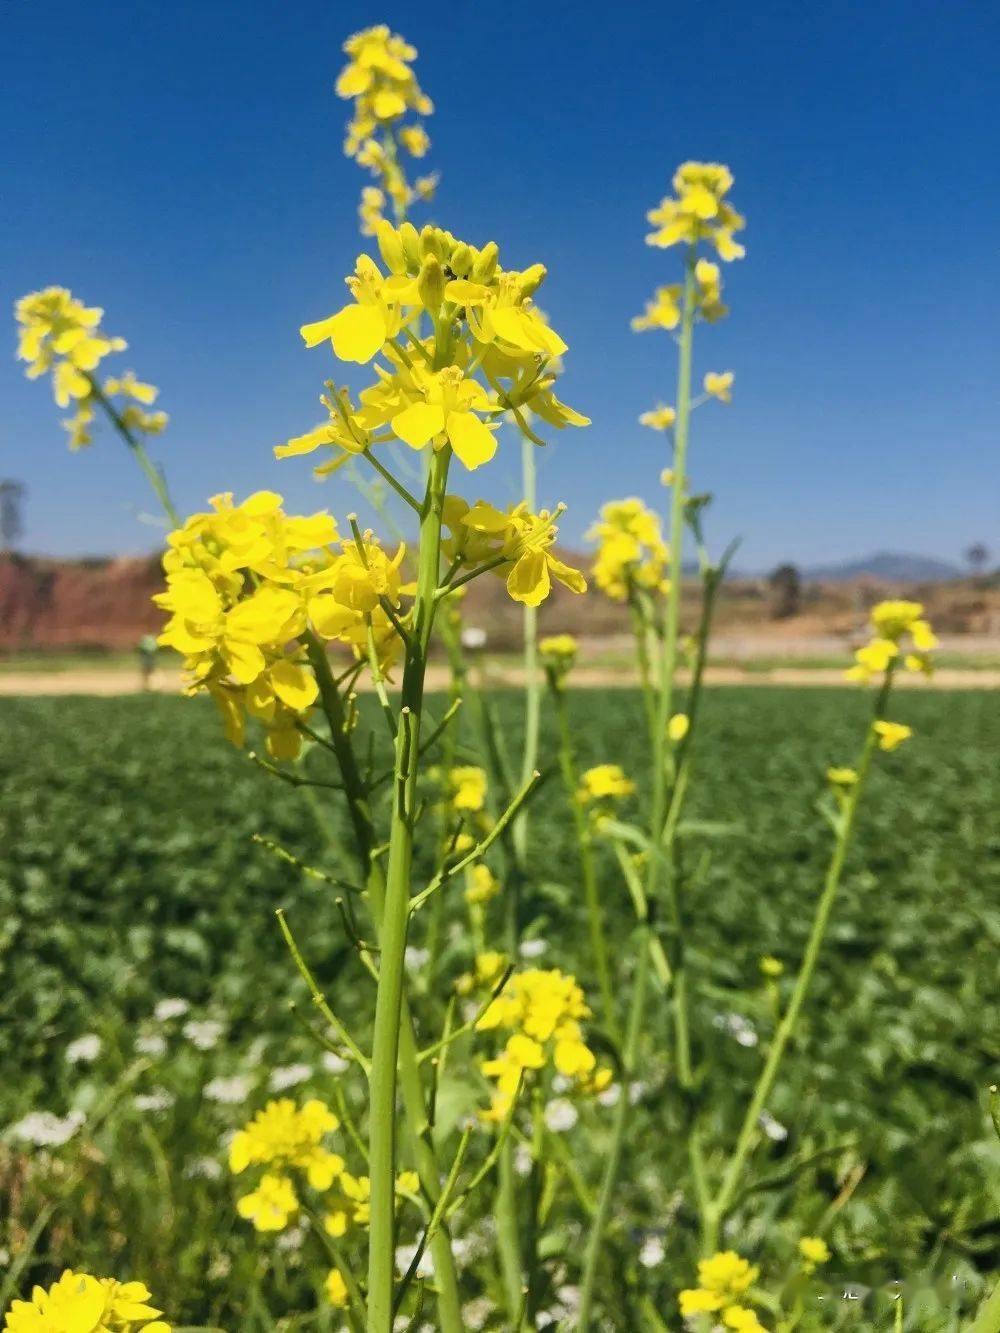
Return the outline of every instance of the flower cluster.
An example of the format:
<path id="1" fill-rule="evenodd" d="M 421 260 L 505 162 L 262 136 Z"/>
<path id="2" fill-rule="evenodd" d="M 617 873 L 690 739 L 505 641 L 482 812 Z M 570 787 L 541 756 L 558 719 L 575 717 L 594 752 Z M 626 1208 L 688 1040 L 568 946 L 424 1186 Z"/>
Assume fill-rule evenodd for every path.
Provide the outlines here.
<path id="1" fill-rule="evenodd" d="M 627 777 L 622 768 L 615 764 L 601 764 L 588 769 L 581 774 L 579 787 L 576 798 L 581 804 L 587 804 L 625 798 L 635 792 L 635 783 Z"/>
<path id="2" fill-rule="evenodd" d="M 330 317 L 302 326 L 302 337 L 310 348 L 329 341 L 338 359 L 365 365 L 381 353 L 387 365 L 376 365 L 377 383 L 361 391 L 356 404 L 347 389 L 333 389 L 325 399 L 329 422 L 276 448 L 278 457 L 310 453 L 325 445 L 334 451 L 330 471 L 347 457 L 394 438 L 416 449 L 449 447 L 470 471 L 491 459 L 496 451 L 495 430 L 504 414 L 530 412 L 556 428 L 588 425 L 590 420 L 561 402 L 553 392 L 555 373 L 549 364 L 566 351 L 566 344 L 551 328 L 531 299 L 547 274 L 540 263 L 520 272 L 500 269 L 498 247 L 492 242 L 480 250 L 437 228 L 425 227 L 420 233 L 408 222 L 396 228 L 384 221 L 376 229 L 386 274 L 369 255 L 361 255 L 347 284 L 353 300 Z M 418 337 L 421 315 L 427 315 L 434 335 Z"/>
<path id="3" fill-rule="evenodd" d="M 33 379 L 51 372 L 54 397 L 59 408 L 73 407 L 73 415 L 63 423 L 69 433 L 69 445 L 74 451 L 91 444 L 96 404 L 99 398 L 124 400 L 112 408 L 127 431 L 151 435 L 161 433 L 168 421 L 166 413 L 146 411 L 157 399 L 158 388 L 137 380 L 131 370 L 116 378 L 108 378 L 101 388 L 94 373 L 106 356 L 128 347 L 124 339 L 104 333 L 100 326 L 104 312 L 101 308 L 84 306 L 68 289 L 55 286 L 22 297 L 14 306 L 19 327 L 18 358 L 28 363 L 27 376 Z"/>
<path id="4" fill-rule="evenodd" d="M 808 1274 L 814 1272 L 816 1267 L 829 1261 L 832 1253 L 823 1238 L 803 1236 L 798 1242 L 798 1250 L 801 1257 L 803 1270 Z"/>
<path id="5" fill-rule="evenodd" d="M 558 558 L 551 550 L 558 534 L 556 525 L 562 506 L 551 513 L 545 509 L 534 515 L 523 502 L 503 512 L 482 500 L 470 505 L 459 496 L 447 496 L 444 505 L 444 520 L 450 535 L 442 541 L 442 552 L 455 568 L 473 569 L 486 566 L 505 579 L 508 593 L 512 599 L 528 606 L 537 606 L 549 596 L 554 579 L 574 593 L 585 592 L 587 584 L 582 574 Z"/>
<path id="6" fill-rule="evenodd" d="M 579 648 L 577 640 L 569 633 L 544 637 L 539 641 L 538 648 L 540 659 L 550 684 L 555 688 L 561 688 L 577 659 Z"/>
<path id="7" fill-rule="evenodd" d="M 492 900 L 501 890 L 500 882 L 487 865 L 481 863 L 470 868 L 467 874 L 467 883 L 464 895 L 467 902 L 473 906 L 481 906 Z"/>
<path id="8" fill-rule="evenodd" d="M 598 549 L 593 568 L 593 574 L 598 586 L 610 598 L 620 601 L 628 600 L 636 589 L 665 592 L 669 586 L 664 576 L 668 555 L 667 547 L 663 539 L 659 516 L 636 498 L 607 502 L 602 508 L 599 520 L 593 525 L 587 535 L 588 540 L 597 542 Z"/>
<path id="9" fill-rule="evenodd" d="M 389 199 L 397 217 L 402 217 L 416 199 L 430 200 L 435 190 L 436 176 L 420 177 L 410 187 L 400 157 L 402 151 L 419 160 L 425 156 L 431 143 L 420 119 L 402 123 L 409 113 L 421 118 L 434 112 L 432 102 L 421 89 L 410 64 L 418 57 L 415 48 L 385 25 L 378 25 L 354 34 L 343 45 L 349 60 L 337 79 L 336 94 L 355 103 L 344 147 L 345 153 L 371 172 L 380 185 L 364 188 L 360 212 L 363 232 L 371 235 Z"/>
<path id="10" fill-rule="evenodd" d="M 122 1283 L 110 1278 L 96 1278 L 88 1274 L 68 1270 L 47 1289 L 35 1286 L 30 1301 L 14 1300 L 5 1318 L 4 1333 L 140 1333 L 170 1333 L 170 1326 L 159 1317 L 162 1312 L 150 1305 L 151 1294 L 144 1284 L 136 1281 Z"/>
<path id="11" fill-rule="evenodd" d="M 312 1098 L 300 1108 L 288 1097 L 268 1103 L 233 1139 L 229 1151 L 229 1167 L 235 1175 L 252 1166 L 268 1167 L 254 1191 L 238 1200 L 238 1212 L 260 1231 L 281 1231 L 300 1205 L 289 1171 L 303 1172 L 311 1189 L 327 1191 L 344 1172 L 345 1160 L 322 1145 L 325 1136 L 339 1128 L 339 1120 L 321 1101 Z"/>
<path id="12" fill-rule="evenodd" d="M 759 1270 L 733 1251 L 722 1251 L 698 1263 L 698 1287 L 680 1291 L 679 1301 L 681 1315 L 686 1318 L 703 1314 L 717 1314 L 723 1328 L 745 1333 L 760 1333 L 763 1327 L 759 1322 L 754 1311 L 742 1303 L 748 1291 L 756 1280 Z"/>
<path id="13" fill-rule="evenodd" d="M 196 514 L 169 536 L 164 562 L 167 588 L 153 600 L 171 615 L 159 641 L 183 654 L 192 692 L 206 688 L 221 708 L 232 743 L 242 744 L 247 713 L 265 724 L 268 750 L 276 758 L 295 758 L 302 744 L 297 722 L 318 697 L 318 686 L 298 640 L 309 628 L 322 638 L 346 643 L 360 658 L 372 649 L 382 671 L 389 669 L 399 649 L 399 637 L 388 612 L 399 608 L 403 585 L 400 570 L 403 548 L 391 557 L 370 534 L 340 542 L 336 523 L 327 513 L 290 517 L 283 512 L 281 495 L 262 490 L 236 506 L 230 493 L 212 498 L 212 512 Z"/>
<path id="14" fill-rule="evenodd" d="M 550 1065 L 564 1078 L 573 1080 L 581 1093 L 598 1093 L 607 1087 L 612 1079 L 611 1069 L 597 1067 L 597 1058 L 584 1039 L 580 1022 L 592 1013 L 575 978 L 556 969 L 548 970 L 535 969 L 514 975 L 477 1021 L 477 1030 L 507 1029 L 511 1033 L 501 1054 L 480 1064 L 482 1073 L 497 1084 L 489 1110 L 481 1114 L 485 1120 L 504 1120 L 523 1078 Z"/>
<path id="15" fill-rule="evenodd" d="M 446 788 L 449 807 L 455 813 L 461 816 L 479 814 L 484 810 L 487 792 L 487 775 L 483 768 L 471 765 L 455 766 L 446 773 Z"/>
<path id="16" fill-rule="evenodd" d="M 938 646 L 938 640 L 926 616 L 922 603 L 903 600 L 887 600 L 874 605 L 870 614 L 873 636 L 870 642 L 855 652 L 855 665 L 846 672 L 846 678 L 864 683 L 896 666 L 901 653 L 906 670 L 930 674 L 933 665 L 929 653 Z"/>
<path id="17" fill-rule="evenodd" d="M 712 324 L 727 315 L 728 311 L 721 298 L 722 285 L 721 272 L 717 264 L 700 257 L 696 262 L 694 272 L 694 316 Z M 647 302 L 644 313 L 631 319 L 632 330 L 638 332 L 658 329 L 671 331 L 677 327 L 682 317 L 683 285 L 671 284 L 656 289 L 653 299 Z M 659 408 L 660 413 L 672 413 L 672 408 Z"/>
<path id="18" fill-rule="evenodd" d="M 745 220 L 725 198 L 733 184 L 733 177 L 727 166 L 715 163 L 690 162 L 680 165 L 673 178 L 674 196 L 667 196 L 646 216 L 655 229 L 647 237 L 647 243 L 662 249 L 681 243 L 694 245 L 703 240 L 709 241 L 724 262 L 742 258 L 745 253 L 745 248 L 734 240 L 734 233 L 745 228 Z"/>

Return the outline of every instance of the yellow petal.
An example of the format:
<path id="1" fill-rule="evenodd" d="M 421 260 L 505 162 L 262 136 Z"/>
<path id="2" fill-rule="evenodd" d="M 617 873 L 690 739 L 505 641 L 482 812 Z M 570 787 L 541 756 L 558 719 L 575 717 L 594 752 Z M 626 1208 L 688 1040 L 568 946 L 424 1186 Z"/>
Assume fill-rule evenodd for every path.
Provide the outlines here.
<path id="1" fill-rule="evenodd" d="M 451 412 L 447 420 L 447 434 L 454 450 L 461 461 L 470 471 L 491 460 L 497 450 L 497 442 L 494 434 L 473 412 Z"/>
<path id="2" fill-rule="evenodd" d="M 391 419 L 392 429 L 398 437 L 413 448 L 421 448 L 444 429 L 445 415 L 441 406 L 421 402 L 412 404 Z"/>
<path id="3" fill-rule="evenodd" d="M 528 606 L 536 607 L 544 601 L 550 591 L 551 585 L 545 553 L 541 551 L 531 551 L 522 556 L 516 563 L 508 576 L 506 583 L 508 592 L 512 599 Z"/>
<path id="4" fill-rule="evenodd" d="M 333 443 L 331 429 L 327 426 L 323 426 L 303 435 L 289 439 L 286 444 L 275 446 L 274 453 L 276 458 L 283 458 L 311 453 L 322 445 Z"/>
<path id="5" fill-rule="evenodd" d="M 304 711 L 312 705 L 318 696 L 318 688 L 315 678 L 311 672 L 295 662 L 285 660 L 277 662 L 271 669 L 270 678 L 274 691 L 280 700 L 296 711 Z"/>

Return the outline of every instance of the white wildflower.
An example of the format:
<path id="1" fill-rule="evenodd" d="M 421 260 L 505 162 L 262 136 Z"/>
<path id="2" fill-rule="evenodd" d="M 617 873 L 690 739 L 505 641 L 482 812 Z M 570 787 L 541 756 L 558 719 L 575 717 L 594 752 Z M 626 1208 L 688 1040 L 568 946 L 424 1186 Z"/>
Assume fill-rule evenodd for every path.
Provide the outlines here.
<path id="1" fill-rule="evenodd" d="M 142 1112 L 156 1113 L 168 1110 L 173 1106 L 176 1100 L 174 1095 L 164 1088 L 159 1087 L 146 1094 L 137 1094 L 132 1101 L 136 1109 Z"/>
<path id="2" fill-rule="evenodd" d="M 139 1036 L 136 1040 L 135 1045 L 136 1052 L 142 1055 L 153 1058 L 160 1058 L 166 1053 L 167 1043 L 164 1037 L 157 1033 L 153 1033 Z"/>
<path id="3" fill-rule="evenodd" d="M 207 1019 L 203 1020 L 192 1020 L 186 1023 L 182 1030 L 184 1036 L 199 1050 L 206 1051 L 213 1049 L 218 1043 L 224 1031 L 224 1025 L 217 1020 Z"/>
<path id="4" fill-rule="evenodd" d="M 47 1111 L 36 1111 L 28 1114 L 10 1129 L 10 1135 L 15 1138 L 41 1146 L 61 1146 L 70 1140 L 84 1123 L 84 1115 L 78 1111 L 73 1111 L 63 1118 Z"/>
<path id="5" fill-rule="evenodd" d="M 167 998 L 158 1001 L 154 1009 L 154 1017 L 159 1022 L 167 1022 L 184 1016 L 190 1009 L 189 1003 L 181 998 Z"/>
<path id="6" fill-rule="evenodd" d="M 340 1075 L 347 1071 L 350 1062 L 340 1055 L 331 1051 L 326 1051 L 321 1058 L 321 1062 L 324 1069 L 328 1072 L 335 1075 Z"/>
<path id="7" fill-rule="evenodd" d="M 784 1142 L 788 1137 L 788 1129 L 766 1110 L 762 1110 L 759 1117 L 759 1124 L 768 1138 L 775 1142 Z"/>
<path id="8" fill-rule="evenodd" d="M 69 1043 L 66 1048 L 65 1059 L 72 1064 L 93 1062 L 100 1053 L 102 1046 L 101 1038 L 96 1033 L 91 1033 L 82 1036 Z"/>
<path id="9" fill-rule="evenodd" d="M 219 1180 L 223 1174 L 220 1162 L 214 1158 L 205 1156 L 194 1159 L 185 1166 L 184 1175 L 190 1179 L 196 1179 Z"/>
<path id="10" fill-rule="evenodd" d="M 428 949 L 414 946 L 408 946 L 405 950 L 405 961 L 407 968 L 413 971 L 418 971 L 424 967 L 429 960 L 430 954 Z"/>
<path id="11" fill-rule="evenodd" d="M 658 1236 L 649 1236 L 644 1241 L 640 1249 L 638 1258 L 641 1265 L 648 1269 L 656 1268 L 663 1262 L 665 1255 L 665 1246 L 663 1240 Z"/>
<path id="12" fill-rule="evenodd" d="M 209 1100 L 222 1104 L 231 1105 L 245 1102 L 254 1085 L 253 1080 L 247 1076 L 241 1075 L 236 1075 L 231 1077 L 216 1077 L 206 1084 L 204 1090 L 204 1096 Z"/>
<path id="13" fill-rule="evenodd" d="M 556 1098 L 546 1104 L 544 1112 L 545 1123 L 550 1130 L 555 1133 L 567 1132 L 575 1126 L 579 1118 L 578 1110 L 572 1102 L 564 1098 Z"/>
<path id="14" fill-rule="evenodd" d="M 285 1066 L 280 1066 L 273 1069 L 270 1076 L 269 1083 L 272 1090 L 279 1092 L 298 1085 L 308 1080 L 313 1075 L 313 1069 L 311 1065 L 302 1063 Z"/>
<path id="15" fill-rule="evenodd" d="M 522 958 L 528 959 L 532 959 L 540 957 L 545 954 L 548 948 L 548 941 L 539 938 L 522 941 L 519 947 L 519 952 Z"/>

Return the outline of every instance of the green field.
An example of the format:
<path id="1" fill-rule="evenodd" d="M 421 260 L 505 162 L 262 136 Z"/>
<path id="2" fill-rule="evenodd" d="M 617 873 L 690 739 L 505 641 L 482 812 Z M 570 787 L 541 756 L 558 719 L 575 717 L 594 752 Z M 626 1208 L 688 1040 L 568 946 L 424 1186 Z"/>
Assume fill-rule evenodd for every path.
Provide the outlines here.
<path id="1" fill-rule="evenodd" d="M 222 1140 L 266 1099 L 270 1071 L 283 1068 L 296 1093 L 332 1096 L 335 1079 L 287 1009 L 302 993 L 272 919 L 281 905 L 339 1011 L 360 1021 L 372 992 L 347 946 L 329 885 L 300 875 L 250 839 L 257 832 L 293 847 L 309 862 L 348 874 L 340 821 L 224 744 L 210 705 L 173 698 L 0 700 L 0 1247 L 14 1260 L 18 1291 L 66 1265 L 141 1275 L 169 1306 L 174 1323 L 235 1330 L 339 1327 L 328 1315 L 275 1325 L 266 1307 L 312 1309 L 327 1264 L 318 1248 L 277 1246 L 236 1219 Z M 1000 1075 L 997 949 L 1000 943 L 999 708 L 990 692 L 907 692 L 893 713 L 916 728 L 915 740 L 878 763 L 798 1048 L 786 1062 L 768 1111 L 771 1118 L 729 1241 L 780 1280 L 799 1235 L 821 1229 L 831 1242 L 830 1303 L 801 1328 L 891 1328 L 889 1280 L 904 1283 L 908 1330 L 956 1330 L 1000 1261 L 1000 1150 L 986 1108 L 986 1086 Z M 711 859 L 687 908 L 691 925 L 698 1111 L 708 1146 L 729 1144 L 773 1025 L 758 967 L 760 954 L 773 954 L 795 969 L 831 839 L 815 808 L 826 764 L 848 762 L 867 713 L 864 694 L 845 690 L 717 689 L 708 692 L 685 856 Z M 610 1247 L 626 1293 L 641 1278 L 671 1326 L 679 1326 L 670 1295 L 693 1268 L 695 1238 L 677 1101 L 666 1055 L 653 1057 L 636 1095 L 645 1122 L 620 1204 L 629 1221 Z M 531 821 L 535 863 L 542 868 L 522 907 L 528 936 L 546 941 L 550 966 L 588 957 L 572 837 L 560 783 L 552 779 L 540 791 Z M 646 760 L 639 697 L 620 691 L 572 697 L 581 762 L 620 761 L 641 781 Z M 600 1163 L 584 1158 L 559 1197 L 552 1279 L 574 1279 L 582 1215 Z M 458 897 L 436 975 L 419 972 L 417 1014 L 433 1037 L 443 996 L 471 958 Z M 610 858 L 601 866 L 618 968 L 630 968 L 628 902 Z M 83 1116 L 84 1124 L 64 1145 L 34 1145 L 24 1137 L 24 1118 L 39 1111 Z M 440 1133 L 475 1106 L 480 1088 L 445 1078 L 438 1103 Z M 89 1033 L 102 1040 L 96 1059 L 67 1059 L 68 1044 Z M 637 1255 L 649 1239 L 663 1239 L 662 1269 L 641 1270 Z M 155 1005 L 171 997 L 191 1005 L 184 1017 L 156 1019 Z M 483 1295 L 483 1264 L 465 1271 L 467 1300 Z M 484 1229 L 475 1207 L 463 1221 L 470 1253 Z M 515 746 L 518 699 L 507 695 L 501 708 Z M 856 1303 L 839 1299 L 847 1281 L 877 1289 Z M 654 1005 L 650 1036 L 666 1031 L 665 1010 Z M 605 1110 L 585 1111 L 599 1145 Z M 572 1160 L 573 1130 L 559 1137 Z"/>

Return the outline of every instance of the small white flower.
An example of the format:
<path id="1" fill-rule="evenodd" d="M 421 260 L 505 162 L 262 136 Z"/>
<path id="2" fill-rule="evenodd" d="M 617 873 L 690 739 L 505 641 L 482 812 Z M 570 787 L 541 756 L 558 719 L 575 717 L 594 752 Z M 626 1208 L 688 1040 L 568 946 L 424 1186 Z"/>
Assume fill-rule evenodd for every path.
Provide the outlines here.
<path id="1" fill-rule="evenodd" d="M 405 950 L 404 956 L 406 967 L 412 971 L 418 971 L 424 967 L 429 960 L 430 954 L 428 949 L 414 946 L 408 946 Z"/>
<path id="2" fill-rule="evenodd" d="M 221 1251 L 214 1255 L 208 1268 L 207 1275 L 212 1281 L 220 1281 L 225 1279 L 229 1276 L 232 1266 L 232 1261 L 229 1255 Z"/>
<path id="3" fill-rule="evenodd" d="M 526 959 L 532 959 L 540 957 L 545 954 L 548 948 L 548 941 L 539 938 L 522 941 L 519 947 L 519 952 L 522 957 Z"/>
<path id="4" fill-rule="evenodd" d="M 306 1230 L 303 1226 L 299 1225 L 288 1228 L 276 1238 L 277 1248 L 285 1252 L 296 1251 L 304 1244 L 307 1234 Z"/>
<path id="5" fill-rule="evenodd" d="M 186 1023 L 182 1030 L 184 1036 L 199 1050 L 206 1051 L 213 1049 L 218 1043 L 224 1031 L 224 1025 L 216 1020 L 207 1019 L 203 1020 L 192 1020 Z"/>
<path id="6" fill-rule="evenodd" d="M 341 1056 L 334 1052 L 328 1051 L 323 1053 L 321 1060 L 322 1066 L 326 1071 L 335 1075 L 342 1075 L 349 1067 L 349 1062 Z"/>
<path id="7" fill-rule="evenodd" d="M 598 1095 L 597 1099 L 600 1105 L 607 1108 L 614 1107 L 619 1101 L 621 1094 L 621 1086 L 617 1083 L 613 1083 L 600 1093 Z"/>
<path id="8" fill-rule="evenodd" d="M 185 1168 L 184 1175 L 190 1179 L 196 1179 L 219 1180 L 222 1175 L 222 1165 L 213 1157 L 201 1157 L 192 1160 Z"/>
<path id="9" fill-rule="evenodd" d="M 532 1167 L 532 1156 L 530 1148 L 527 1144 L 522 1143 L 517 1145 L 514 1155 L 514 1165 L 516 1174 L 521 1177 L 526 1177 L 531 1173 Z"/>
<path id="10" fill-rule="evenodd" d="M 300 1084 L 309 1079 L 313 1073 L 313 1066 L 303 1063 L 286 1066 L 276 1067 L 271 1073 L 269 1081 L 271 1088 L 275 1091 L 282 1091 Z"/>
<path id="11" fill-rule="evenodd" d="M 477 650 L 486 646 L 488 639 L 487 631 L 480 627 L 468 626 L 462 629 L 460 638 L 462 646 L 470 650 Z"/>
<path id="12" fill-rule="evenodd" d="M 759 1123 L 767 1137 L 776 1142 L 784 1142 L 788 1137 L 788 1129 L 765 1110 L 759 1115 Z"/>
<path id="13" fill-rule="evenodd" d="M 253 1080 L 246 1076 L 237 1075 L 230 1077 L 216 1077 L 206 1084 L 204 1090 L 204 1095 L 208 1100 L 228 1105 L 244 1103 L 253 1087 Z"/>
<path id="14" fill-rule="evenodd" d="M 169 998 L 158 1001 L 154 1009 L 154 1017 L 159 1022 L 167 1022 L 184 1016 L 190 1009 L 189 1003 L 181 998 Z"/>
<path id="15" fill-rule="evenodd" d="M 47 1111 L 36 1111 L 28 1114 L 9 1130 L 12 1137 L 41 1146 L 62 1146 L 74 1136 L 84 1122 L 84 1115 L 78 1111 L 73 1111 L 63 1118 Z"/>
<path id="16" fill-rule="evenodd" d="M 640 1080 L 637 1080 L 630 1083 L 628 1088 L 629 1104 L 634 1106 L 641 1100 L 647 1089 L 647 1084 Z"/>
<path id="17" fill-rule="evenodd" d="M 97 1034 L 91 1033 L 82 1036 L 69 1043 L 64 1054 L 67 1061 L 72 1064 L 93 1062 L 100 1053 L 102 1046 L 101 1038 Z"/>
<path id="18" fill-rule="evenodd" d="M 139 1054 L 154 1058 L 160 1058 L 166 1053 L 167 1043 L 164 1037 L 157 1033 L 139 1036 L 136 1040 L 135 1049 Z"/>
<path id="19" fill-rule="evenodd" d="M 464 1326 L 475 1333 L 484 1328 L 496 1310 L 495 1305 L 486 1297 L 479 1297 L 463 1306 L 461 1313 Z"/>
<path id="20" fill-rule="evenodd" d="M 646 1238 L 642 1245 L 638 1256 L 640 1264 L 647 1269 L 658 1267 L 662 1262 L 665 1256 L 665 1248 L 663 1240 L 658 1236 L 651 1236 Z"/>
<path id="21" fill-rule="evenodd" d="M 157 1087 L 147 1094 L 137 1094 L 132 1101 L 136 1109 L 142 1112 L 157 1113 L 170 1109 L 174 1105 L 176 1097 L 163 1087 Z"/>
<path id="22" fill-rule="evenodd" d="M 544 1116 L 546 1124 L 551 1131 L 555 1133 L 567 1132 L 575 1126 L 579 1118 L 578 1110 L 572 1102 L 564 1098 L 556 1098 L 547 1103 L 544 1110 Z"/>
<path id="23" fill-rule="evenodd" d="M 743 1016 L 734 1012 L 724 1014 L 716 1014 L 713 1018 L 713 1025 L 718 1029 L 724 1031 L 742 1046 L 749 1048 L 755 1047 L 758 1043 L 759 1039 L 757 1032 L 752 1023 Z"/>

